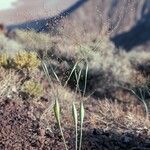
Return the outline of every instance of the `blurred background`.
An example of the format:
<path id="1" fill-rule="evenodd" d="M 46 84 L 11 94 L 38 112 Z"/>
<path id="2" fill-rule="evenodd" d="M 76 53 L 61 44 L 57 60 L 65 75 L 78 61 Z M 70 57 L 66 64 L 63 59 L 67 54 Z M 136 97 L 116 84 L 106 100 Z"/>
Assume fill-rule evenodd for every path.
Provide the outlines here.
<path id="1" fill-rule="evenodd" d="M 0 3 L 0 14 L 1 14 L 0 18 L 0 22 L 4 22 L 3 23 L 8 25 L 9 24 L 21 23 L 41 18 L 46 18 L 51 17 L 57 14 L 65 9 L 69 8 L 74 2 L 77 2 L 74 0 L 10 0 L 4 1 L 6 0 L 1 0 Z"/>
<path id="2" fill-rule="evenodd" d="M 0 0 L 0 23 L 6 25 L 11 30 L 16 28 L 29 29 L 33 29 L 39 31 L 47 31 L 55 26 L 55 28 L 62 25 L 60 25 L 60 20 L 65 20 L 67 28 L 63 25 L 64 30 L 68 31 L 73 29 L 78 30 L 78 34 L 82 32 L 90 33 L 95 34 L 98 36 L 106 36 L 110 37 L 117 47 L 120 47 L 128 51 L 135 47 L 142 45 L 144 50 L 149 50 L 150 30 L 150 0 L 104 0 L 106 1 L 100 0 L 25 0 Z"/>

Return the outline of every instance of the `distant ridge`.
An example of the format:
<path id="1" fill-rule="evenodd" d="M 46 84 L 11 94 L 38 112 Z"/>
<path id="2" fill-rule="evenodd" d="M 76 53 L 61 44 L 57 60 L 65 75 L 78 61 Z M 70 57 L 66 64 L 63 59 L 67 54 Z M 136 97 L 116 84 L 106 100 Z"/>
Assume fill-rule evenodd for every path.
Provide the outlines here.
<path id="1" fill-rule="evenodd" d="M 60 20 L 69 15 L 71 15 L 71 13 L 72 13 L 86 2 L 89 0 L 79 0 L 76 2 L 71 6 L 67 9 L 59 13 L 58 15 L 51 17 L 44 18 L 36 20 L 30 21 L 23 23 L 19 24 L 9 25 L 7 27 L 8 30 L 21 29 L 30 30 L 34 30 L 38 32 L 46 32 L 54 28 L 59 24 Z"/>
<path id="2" fill-rule="evenodd" d="M 125 32 L 122 33 L 115 36 L 111 39 L 115 44 L 118 47 L 120 47 L 128 51 L 132 50 L 133 48 L 139 46 L 139 45 L 148 44 L 146 45 L 150 46 L 150 1 L 145 1 L 145 2 L 142 9 L 141 13 L 141 17 L 138 21 L 129 31 Z"/>

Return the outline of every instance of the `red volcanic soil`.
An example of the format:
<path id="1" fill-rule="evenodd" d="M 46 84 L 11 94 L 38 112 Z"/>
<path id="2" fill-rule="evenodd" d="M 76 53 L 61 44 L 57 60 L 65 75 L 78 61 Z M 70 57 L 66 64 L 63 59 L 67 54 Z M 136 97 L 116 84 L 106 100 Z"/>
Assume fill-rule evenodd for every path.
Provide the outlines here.
<path id="1" fill-rule="evenodd" d="M 30 105 L 27 101 L 23 103 L 18 101 L 4 101 L 0 103 L 0 121 L 1 119 L 0 126 L 0 150 L 57 150 L 64 150 L 64 147 L 61 135 L 57 125 L 54 121 L 50 124 L 50 130 L 44 128 L 38 119 L 36 119 L 32 113 Z M 83 135 L 82 150 L 150 150 L 150 139 L 147 130 L 143 129 L 142 133 L 134 133 L 129 130 L 123 133 L 119 133 L 114 130 L 105 130 L 106 128 L 99 129 L 92 127 L 85 123 L 84 126 Z M 64 128 L 63 127 L 65 139 L 67 140 L 67 144 L 70 150 L 74 150 L 75 140 L 75 136 L 74 129 L 69 126 Z M 89 110 L 94 108 L 88 108 Z M 100 124 L 104 124 L 101 121 Z"/>
<path id="2" fill-rule="evenodd" d="M 7 25 L 9 24 L 13 24 L 20 23 L 28 21 L 35 20 L 40 18 L 49 17 L 56 15 L 62 11 L 66 9 L 76 2 L 78 0 L 18 0 L 18 2 L 14 3 L 15 8 L 6 10 L 0 10 L 0 23 L 3 23 Z"/>

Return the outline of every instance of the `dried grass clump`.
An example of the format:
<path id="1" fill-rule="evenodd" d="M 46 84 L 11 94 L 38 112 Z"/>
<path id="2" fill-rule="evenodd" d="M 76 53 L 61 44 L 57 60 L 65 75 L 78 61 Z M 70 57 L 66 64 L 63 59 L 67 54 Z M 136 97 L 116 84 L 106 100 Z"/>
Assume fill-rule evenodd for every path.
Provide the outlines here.
<path id="1" fill-rule="evenodd" d="M 68 47 L 67 49 L 63 49 L 64 47 L 64 41 L 58 43 L 59 47 L 59 53 L 57 56 L 57 52 L 53 53 L 56 54 L 56 58 L 57 58 L 58 55 L 63 63 L 63 60 L 67 62 L 69 67 L 68 68 L 72 69 L 74 65 L 72 65 L 78 62 L 77 69 L 79 72 L 82 68 L 82 72 L 81 79 L 85 74 L 83 73 L 86 68 L 85 62 L 86 60 L 88 63 L 88 87 L 91 86 L 93 87 L 93 90 L 97 90 L 97 88 L 99 88 L 103 89 L 112 87 L 120 85 L 122 86 L 129 85 L 132 87 L 138 85 L 143 84 L 147 81 L 141 72 L 136 68 L 134 66 L 131 60 L 131 54 L 119 49 L 115 48 L 114 44 L 107 38 L 109 37 L 103 37 L 103 39 L 98 38 L 90 42 L 85 42 L 81 44 L 75 44 L 73 41 L 69 40 L 71 41 L 71 45 L 69 47 L 69 43 L 66 43 Z M 148 59 L 148 56 L 144 55 L 146 57 L 142 59 L 144 60 Z M 69 41 L 67 39 L 65 36 L 65 40 Z M 62 43 L 62 47 L 60 47 L 61 45 Z M 81 61 L 81 60 L 85 60 L 85 61 Z"/>
<path id="2" fill-rule="evenodd" d="M 29 70 L 32 70 L 38 68 L 39 65 L 41 64 L 39 59 L 38 58 L 37 53 L 33 52 L 30 52 L 24 51 L 23 50 L 19 52 L 15 52 L 17 53 L 13 55 L 15 56 L 9 56 L 9 54 L 7 53 L 1 53 L 0 56 L 0 66 L 2 66 L 6 68 L 14 68 L 21 69 L 25 68 Z"/>
<path id="3" fill-rule="evenodd" d="M 0 72 L 1 70 L 0 77 L 0 83 L 1 89 L 0 87 L 1 93 L 0 91 L 0 96 L 7 97 L 9 97 L 11 100 L 14 96 L 17 97 L 21 96 L 20 94 L 22 91 L 27 93 L 27 94 L 32 96 L 39 97 L 43 94 L 43 89 L 41 84 L 36 82 L 32 82 L 32 79 L 36 79 L 36 81 L 41 79 L 41 71 L 39 74 L 38 66 L 40 65 L 40 61 L 37 56 L 37 53 L 34 52 L 20 51 L 13 55 L 15 56 L 10 56 L 8 53 L 0 54 Z"/>
<path id="4" fill-rule="evenodd" d="M 23 52 L 18 52 L 13 58 L 13 63 L 14 61 L 15 65 L 18 69 L 26 68 L 30 70 L 33 69 L 37 68 L 40 64 L 40 61 L 37 56 L 37 53 L 33 52 L 21 51 Z"/>
<path id="5" fill-rule="evenodd" d="M 2 54 L 0 54 L 0 66 L 7 66 L 8 64 L 8 54 L 4 53 Z"/>
<path id="6" fill-rule="evenodd" d="M 150 52 L 148 51 L 144 51 L 136 52 L 138 51 L 133 51 L 129 53 L 128 52 L 128 56 L 130 60 L 134 65 L 143 64 L 147 62 L 147 63 L 150 62 Z"/>
<path id="7" fill-rule="evenodd" d="M 143 73 L 144 78 L 145 76 L 147 80 L 150 80 L 150 52 L 146 51 L 137 52 L 133 51 L 134 52 L 130 52 L 128 55 L 128 56 L 130 60 L 130 61 L 136 70 L 138 70 L 142 75 Z"/>
<path id="8" fill-rule="evenodd" d="M 119 81 L 119 82 L 130 83 L 132 78 L 131 79 L 133 71 L 132 66 L 129 60 L 126 56 L 126 54 L 115 49 L 114 45 L 107 39 L 105 39 L 100 41 L 96 44 L 91 46 L 91 43 L 85 46 L 83 44 L 79 50 L 79 57 L 82 58 L 82 57 L 88 60 L 89 69 L 89 73 L 92 74 L 97 74 L 104 73 L 104 75 L 110 77 L 110 80 Z"/>
<path id="9" fill-rule="evenodd" d="M 16 33 L 16 41 L 18 41 L 23 44 L 26 50 L 43 50 L 45 51 L 51 49 L 52 45 L 52 40 L 49 34 L 43 33 L 38 33 L 34 31 L 25 31 L 17 30 Z"/>
<path id="10" fill-rule="evenodd" d="M 19 76 L 14 70 L 6 70 L 6 69 L 1 67 L 0 70 L 0 95 L 2 99 L 1 100 L 6 97 L 11 98 L 15 97 L 13 96 L 18 94 L 15 93 L 17 93 L 20 87 L 20 83 Z"/>
<path id="11" fill-rule="evenodd" d="M 1 52 L 5 52 L 9 54 L 9 55 L 13 55 L 20 50 L 23 49 L 23 46 L 18 42 L 14 40 L 7 38 L 4 34 L 0 34 L 0 50 Z"/>
<path id="12" fill-rule="evenodd" d="M 59 100 L 59 103 L 62 109 L 61 108 L 61 113 L 65 115 L 67 114 L 67 117 L 70 118 L 71 116 L 71 114 L 69 112 L 71 111 L 71 107 L 73 102 L 74 101 L 78 98 L 79 100 L 81 97 L 72 91 L 68 88 L 60 85 L 58 84 L 55 84 L 51 85 L 51 87 L 47 89 L 47 96 L 49 96 L 53 101 L 51 101 L 51 106 L 50 104 L 48 110 L 52 110 L 52 108 L 54 100 L 57 99 Z"/>
<path id="13" fill-rule="evenodd" d="M 44 91 L 44 89 L 43 89 L 41 84 L 36 81 L 30 80 L 28 81 L 27 81 L 22 85 L 21 90 L 22 91 L 30 95 L 30 96 L 41 97 L 43 95 Z"/>
<path id="14" fill-rule="evenodd" d="M 116 101 L 115 103 L 110 101 L 111 100 L 105 100 L 100 102 L 98 102 L 96 107 L 93 111 L 95 112 L 91 112 L 90 117 L 89 123 L 96 128 L 97 127 L 102 127 L 107 129 L 111 129 L 113 128 L 117 129 L 118 132 L 122 132 L 128 130 L 133 131 L 135 130 L 141 132 L 140 130 L 143 129 L 143 130 L 145 129 L 149 130 L 150 128 L 150 122 L 145 116 L 142 105 L 136 105 L 136 106 L 133 104 L 124 105 L 118 104 Z M 150 135 L 150 132 L 149 133 Z"/>

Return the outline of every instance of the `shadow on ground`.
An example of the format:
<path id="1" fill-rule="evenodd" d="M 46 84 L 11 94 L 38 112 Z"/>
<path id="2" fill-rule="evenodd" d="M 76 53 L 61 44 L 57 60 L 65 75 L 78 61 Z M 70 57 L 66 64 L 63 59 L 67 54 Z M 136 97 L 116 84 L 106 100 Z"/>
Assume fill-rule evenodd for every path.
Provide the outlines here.
<path id="1" fill-rule="evenodd" d="M 0 134 L 0 150 L 13 149 L 36 149 L 47 150 L 52 149 L 57 150 L 62 149 L 63 145 L 62 138 L 56 122 L 53 119 L 53 124 L 51 124 L 51 130 L 46 129 L 40 125 L 40 121 L 38 119 L 34 118 L 28 103 L 24 103 L 15 101 L 10 101 L 6 101 L 0 102 L 0 120 L 1 118 L 0 127 L 1 125 Z M 134 133 L 129 130 L 122 133 L 118 133 L 117 129 L 108 130 L 104 130 L 103 128 L 99 129 L 93 128 L 89 123 L 84 125 L 83 139 L 82 148 L 84 150 L 138 150 L 150 150 L 150 139 L 148 136 L 148 130 L 143 130 L 143 132 L 137 133 L 139 132 Z M 75 150 L 75 135 L 73 127 L 64 127 L 64 135 L 70 150 Z"/>
<path id="2" fill-rule="evenodd" d="M 142 16 L 140 20 L 139 20 L 135 26 L 134 26 L 128 31 L 115 36 L 111 39 L 113 41 L 117 47 L 120 47 L 126 50 L 126 51 L 130 51 L 131 50 L 135 47 L 140 45 L 145 44 L 149 42 L 150 44 L 150 7 L 148 13 Z"/>

